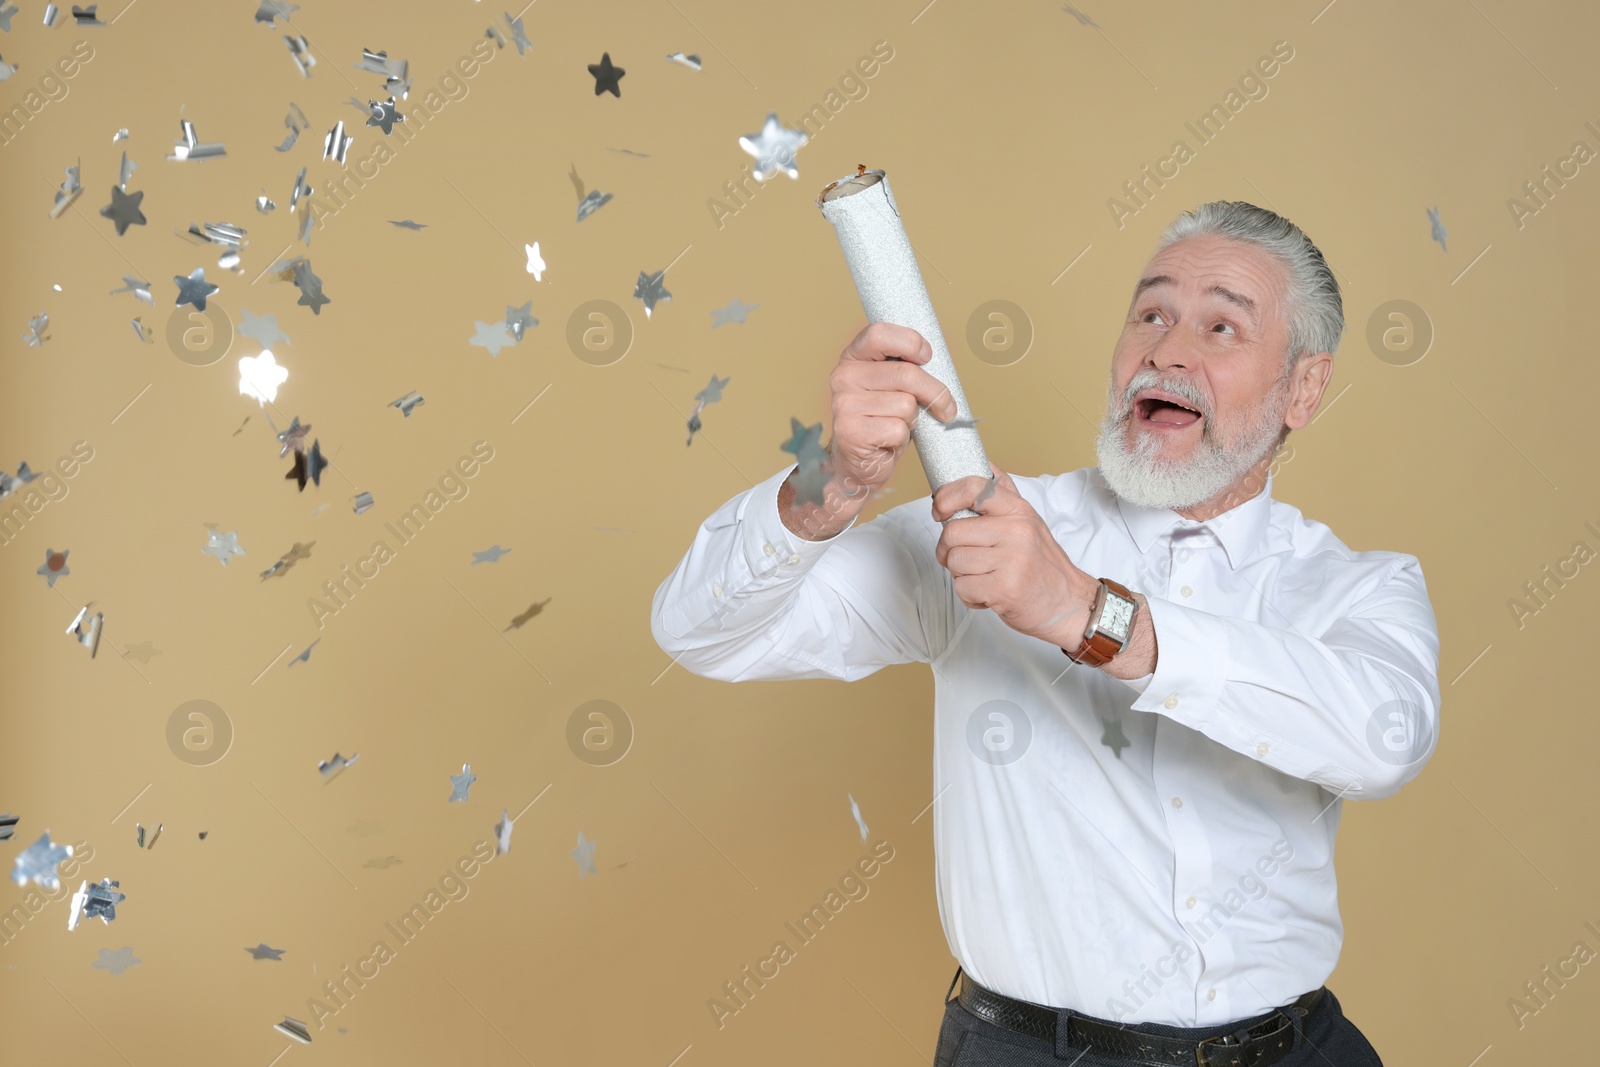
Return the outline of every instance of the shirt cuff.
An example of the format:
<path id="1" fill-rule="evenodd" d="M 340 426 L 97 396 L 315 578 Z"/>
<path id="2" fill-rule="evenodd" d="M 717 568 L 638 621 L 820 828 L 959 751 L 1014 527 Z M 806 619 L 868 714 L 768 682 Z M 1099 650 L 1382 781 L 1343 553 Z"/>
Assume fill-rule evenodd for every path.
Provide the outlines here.
<path id="1" fill-rule="evenodd" d="M 1142 695 L 1131 705 L 1132 710 L 1159 713 L 1202 731 L 1210 723 L 1232 663 L 1228 629 L 1216 615 L 1149 596 L 1146 601 L 1159 649 L 1156 671 L 1142 679 L 1128 680 L 1128 684 L 1139 689 Z"/>
<path id="2" fill-rule="evenodd" d="M 782 521 L 777 502 L 780 489 L 798 465 L 792 465 L 751 488 L 738 516 L 741 526 L 741 545 L 747 566 L 753 575 L 763 576 L 779 567 L 800 568 L 795 573 L 802 573 L 848 530 L 853 527 L 859 514 L 844 528 L 832 537 L 819 541 L 808 540 L 790 531 Z"/>

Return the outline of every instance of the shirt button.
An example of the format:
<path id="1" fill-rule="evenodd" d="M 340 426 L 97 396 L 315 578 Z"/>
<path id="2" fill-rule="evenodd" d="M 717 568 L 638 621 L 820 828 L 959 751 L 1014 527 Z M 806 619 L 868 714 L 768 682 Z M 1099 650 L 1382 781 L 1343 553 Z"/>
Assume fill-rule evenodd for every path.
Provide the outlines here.
<path id="1" fill-rule="evenodd" d="M 1171 799 L 1171 804 L 1174 809 L 1180 809 L 1184 806 L 1181 797 L 1176 797 L 1176 796 Z"/>
<path id="2" fill-rule="evenodd" d="M 1197 903 L 1197 899 L 1193 896 L 1191 896 L 1186 899 L 1185 906 L 1191 909 L 1195 907 Z"/>
<path id="3" fill-rule="evenodd" d="M 1210 988 L 1212 989 L 1208 989 L 1206 996 L 1207 996 L 1208 1001 L 1214 1001 L 1216 996 L 1216 992 L 1214 988 Z"/>
<path id="4" fill-rule="evenodd" d="M 763 546 L 763 550 L 765 554 L 770 556 L 775 554 L 776 549 L 769 543 L 765 543 Z"/>
<path id="5" fill-rule="evenodd" d="M 719 584 L 715 584 L 713 587 L 713 595 L 720 598 L 723 594 L 723 587 Z"/>
<path id="6" fill-rule="evenodd" d="M 1191 587 L 1185 584 L 1180 591 L 1182 596 L 1186 598 L 1192 596 L 1193 591 Z"/>
<path id="7" fill-rule="evenodd" d="M 1171 695 L 1165 699 L 1164 706 L 1168 709 L 1175 709 L 1179 703 L 1179 699 L 1177 695 Z"/>
<path id="8" fill-rule="evenodd" d="M 1264 756 L 1269 752 L 1269 747 L 1267 743 L 1263 742 L 1256 746 L 1257 755 Z"/>
<path id="9" fill-rule="evenodd" d="M 800 557 L 796 554 L 792 554 L 787 561 L 790 565 L 801 563 Z"/>

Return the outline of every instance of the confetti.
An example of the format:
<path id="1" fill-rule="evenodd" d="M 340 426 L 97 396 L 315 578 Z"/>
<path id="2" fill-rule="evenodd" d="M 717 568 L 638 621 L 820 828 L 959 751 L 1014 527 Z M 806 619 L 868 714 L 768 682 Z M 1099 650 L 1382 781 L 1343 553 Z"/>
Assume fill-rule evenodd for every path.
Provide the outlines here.
<path id="1" fill-rule="evenodd" d="M 79 197 L 82 190 L 80 178 L 81 160 L 79 164 L 65 168 L 65 177 L 55 194 L 53 206 L 49 214 L 49 218 L 56 218 Z"/>
<path id="2" fill-rule="evenodd" d="M 306 544 L 296 541 L 289 551 L 285 554 L 267 570 L 260 573 L 263 581 L 271 577 L 283 574 L 301 559 L 309 558 L 311 554 L 311 548 L 315 545 L 316 541 Z"/>
<path id="3" fill-rule="evenodd" d="M 32 481 L 39 476 L 30 470 L 26 461 L 19 464 L 17 476 L 13 478 L 4 471 L 0 469 L 0 499 L 13 492 L 18 491 L 16 487 Z"/>
<path id="4" fill-rule="evenodd" d="M 83 881 L 71 900 L 71 909 L 68 922 L 69 931 L 74 930 L 82 919 L 98 917 L 107 925 L 116 918 L 116 905 L 124 901 L 127 895 L 119 891 L 120 881 L 106 878 L 95 884 Z"/>
<path id="5" fill-rule="evenodd" d="M 290 449 L 297 451 L 303 451 L 305 447 L 305 438 L 308 431 L 313 427 L 309 424 L 301 425 L 297 415 L 291 419 L 291 425 L 285 430 L 278 432 L 277 437 L 282 444 L 280 451 L 280 458 L 287 454 Z"/>
<path id="6" fill-rule="evenodd" d="M 297 175 L 294 186 L 291 192 L 290 205 L 289 209 L 292 215 L 296 210 L 301 195 L 308 197 L 312 195 L 313 189 L 305 180 L 307 172 L 307 168 L 303 166 Z M 308 218 L 310 213 L 308 209 Z"/>
<path id="7" fill-rule="evenodd" d="M 1130 746 L 1131 742 L 1126 737 L 1123 731 L 1120 717 L 1108 719 L 1103 717 L 1101 718 L 1104 728 L 1101 743 L 1112 749 L 1116 757 L 1119 761 L 1122 748 Z"/>
<path id="8" fill-rule="evenodd" d="M 756 304 L 745 305 L 736 297 L 730 304 L 723 308 L 714 309 L 709 313 L 714 316 L 713 329 L 725 323 L 744 324 L 749 312 L 760 306 Z"/>
<path id="9" fill-rule="evenodd" d="M 53 3 L 46 3 L 43 19 L 43 24 L 47 27 L 53 27 L 56 23 L 60 14 L 60 9 Z"/>
<path id="10" fill-rule="evenodd" d="M 268 214 L 275 210 L 276 204 L 263 192 L 257 197 L 256 204 L 256 208 L 260 214 Z"/>
<path id="11" fill-rule="evenodd" d="M 344 122 L 340 119 L 325 137 L 322 156 L 323 160 L 333 158 L 344 166 L 349 147 L 353 142 L 353 137 L 344 133 Z"/>
<path id="12" fill-rule="evenodd" d="M 15 827 L 20 817 L 8 813 L 0 814 L 0 841 L 8 840 L 13 836 Z"/>
<path id="13" fill-rule="evenodd" d="M 473 560 L 473 565 L 481 563 L 494 563 L 511 550 L 502 548 L 496 543 L 490 549 L 472 552 Z"/>
<path id="14" fill-rule="evenodd" d="M 75 635 L 80 644 L 90 649 L 92 660 L 96 655 L 103 622 L 103 613 L 98 612 L 92 617 L 88 617 L 88 606 L 81 608 L 71 624 L 64 632 Z"/>
<path id="15" fill-rule="evenodd" d="M 203 553 L 215 555 L 225 567 L 234 555 L 242 556 L 246 554 L 239 544 L 237 531 L 231 531 L 224 535 L 219 535 L 215 529 L 209 531 L 208 542 L 202 549 Z"/>
<path id="16" fill-rule="evenodd" d="M 130 644 L 123 654 L 128 657 L 138 660 L 142 663 L 148 664 L 152 656 L 161 654 L 159 650 L 154 648 L 152 643 L 147 641 L 136 644 Z"/>
<path id="17" fill-rule="evenodd" d="M 112 290 L 109 295 L 125 292 L 131 292 L 136 298 L 149 304 L 153 307 L 154 303 L 150 282 L 141 280 L 129 275 L 124 275 L 123 280 L 125 284 L 120 288 Z"/>
<path id="18" fill-rule="evenodd" d="M 608 52 L 603 54 L 600 63 L 587 65 L 587 70 L 595 79 L 595 95 L 598 96 L 607 91 L 620 98 L 620 80 L 626 73 L 625 69 L 613 65 Z"/>
<path id="19" fill-rule="evenodd" d="M 83 9 L 75 5 L 70 9 L 78 27 L 91 26 L 104 26 L 108 24 L 96 17 L 97 4 L 92 4 Z"/>
<path id="20" fill-rule="evenodd" d="M 578 837 L 578 844 L 571 854 L 577 864 L 581 880 L 588 874 L 596 874 L 596 869 L 594 864 L 595 842 L 586 840 L 584 834 L 580 831 Z"/>
<path id="21" fill-rule="evenodd" d="M 546 265 L 540 254 L 539 243 L 535 242 L 530 245 L 525 245 L 527 259 L 526 272 L 534 275 L 536 281 L 542 281 L 542 272 L 546 269 Z"/>
<path id="22" fill-rule="evenodd" d="M 409 93 L 408 60 L 388 60 L 386 51 L 374 52 L 364 48 L 361 64 L 356 65 L 359 69 L 385 76 L 385 90 L 392 93 L 398 91 L 400 98 L 405 99 Z"/>
<path id="23" fill-rule="evenodd" d="M 603 193 L 598 190 L 589 190 L 586 194 L 584 183 L 578 175 L 574 166 L 568 175 L 575 187 L 579 202 L 576 219 L 580 223 L 586 218 L 612 199 L 612 193 Z"/>
<path id="24" fill-rule="evenodd" d="M 0 3 L 0 29 L 6 32 L 10 32 L 11 28 L 11 19 L 20 11 L 16 6 L 8 4 Z"/>
<path id="25" fill-rule="evenodd" d="M 800 502 L 812 501 L 820 505 L 825 502 L 824 487 L 832 476 L 822 472 L 822 463 L 828 454 L 819 444 L 822 427 L 821 422 L 808 428 L 791 416 L 792 438 L 779 446 L 782 450 L 796 455 L 799 462 L 799 477 L 795 480 L 796 500 Z"/>
<path id="26" fill-rule="evenodd" d="M 175 275 L 173 279 L 179 290 L 174 307 L 190 303 L 199 311 L 204 312 L 208 296 L 219 291 L 219 286 L 205 281 L 203 268 L 197 266 L 188 277 Z"/>
<path id="27" fill-rule="evenodd" d="M 400 409 L 404 417 L 409 417 L 413 409 L 417 406 L 425 403 L 425 399 L 419 392 L 411 391 L 391 403 L 392 406 Z"/>
<path id="28" fill-rule="evenodd" d="M 199 141 L 194 125 L 190 120 L 180 119 L 182 137 L 175 143 L 173 152 L 166 157 L 169 161 L 184 161 L 194 159 L 212 158 L 225 155 L 226 151 L 223 143 L 203 143 Z"/>
<path id="29" fill-rule="evenodd" d="M 159 824 L 155 832 L 151 837 L 147 845 L 145 838 L 145 830 L 142 824 L 136 823 L 136 841 L 139 848 L 152 848 L 159 837 L 164 828 L 164 824 Z"/>
<path id="30" fill-rule="evenodd" d="M 702 424 L 698 414 L 709 403 L 720 401 L 722 388 L 727 385 L 731 379 L 726 378 L 719 380 L 713 372 L 709 384 L 695 395 L 696 406 L 691 414 L 688 424 L 690 434 L 687 444 L 691 445 L 695 433 L 702 429 Z"/>
<path id="31" fill-rule="evenodd" d="M 503 17 L 511 33 L 512 39 L 517 48 L 519 56 L 532 49 L 532 45 L 526 34 L 521 16 L 513 19 L 511 15 L 503 12 Z"/>
<path id="32" fill-rule="evenodd" d="M 633 295 L 642 301 L 648 319 L 651 315 L 654 307 L 659 301 L 670 300 L 672 294 L 664 288 L 664 269 L 651 274 L 640 271 Z"/>
<path id="33" fill-rule="evenodd" d="M 699 72 L 702 68 L 702 58 L 697 54 L 686 54 L 680 51 L 666 56 L 668 60 L 679 64 Z"/>
<path id="34" fill-rule="evenodd" d="M 146 219 L 140 208 L 144 192 L 127 193 L 119 186 L 112 186 L 111 191 L 111 203 L 100 210 L 101 216 L 111 219 L 119 236 L 124 235 L 129 225 L 146 225 Z"/>
<path id="35" fill-rule="evenodd" d="M 356 495 L 353 506 L 355 514 L 361 514 L 372 507 L 374 502 L 372 492 L 361 492 Z"/>
<path id="36" fill-rule="evenodd" d="M 807 143 L 808 138 L 805 132 L 784 127 L 779 123 L 776 113 L 769 113 L 762 130 L 758 133 L 742 136 L 739 140 L 740 147 L 755 158 L 756 162 L 753 173 L 758 180 L 766 181 L 781 170 L 792 179 L 798 179 L 798 171 L 794 164 L 794 157 L 797 149 Z"/>
<path id="37" fill-rule="evenodd" d="M 314 441 L 310 451 L 296 451 L 292 470 L 286 473 L 285 479 L 296 479 L 299 491 L 303 491 L 308 479 L 320 488 L 320 474 L 328 464 L 321 454 L 320 441 Z"/>
<path id="38" fill-rule="evenodd" d="M 298 655 L 292 658 L 286 668 L 297 662 L 308 662 L 311 651 L 320 640 L 318 637 Z M 352 756 L 350 762 L 353 762 L 356 757 Z"/>
<path id="39" fill-rule="evenodd" d="M 366 125 L 370 127 L 379 127 L 386 136 L 392 134 L 393 125 L 398 122 L 402 124 L 405 120 L 405 116 L 397 112 L 394 96 L 390 96 L 385 102 L 369 101 L 368 105 L 372 114 L 368 117 Z"/>
<path id="40" fill-rule="evenodd" d="M 253 948 L 247 948 L 243 950 L 250 953 L 255 960 L 268 960 L 281 961 L 282 955 L 288 950 L 274 949 L 262 942 Z"/>
<path id="41" fill-rule="evenodd" d="M 422 224 L 409 219 L 403 220 L 387 220 L 394 226 L 415 231 L 419 231 L 427 226 L 427 224 Z"/>
<path id="42" fill-rule="evenodd" d="M 3 57 L 0 57 L 0 82 L 6 82 L 20 67 L 15 64 L 8 64 L 3 61 Z"/>
<path id="43" fill-rule="evenodd" d="M 313 273 L 308 259 L 299 256 L 293 266 L 293 283 L 301 290 L 301 296 L 297 301 L 297 305 L 309 306 L 314 314 L 320 315 L 320 307 L 332 301 L 322 293 L 322 279 Z M 306 217 L 309 221 L 311 217 L 309 212 Z"/>
<path id="44" fill-rule="evenodd" d="M 869 833 L 867 825 L 862 816 L 858 803 L 854 800 L 853 795 L 847 794 L 850 804 L 852 814 L 857 824 L 862 843 L 866 842 Z"/>
<path id="45" fill-rule="evenodd" d="M 945 430 L 950 430 L 968 428 L 975 428 L 977 422 L 981 421 L 981 417 L 977 418 L 960 418 L 949 420 L 941 424 Z"/>
<path id="46" fill-rule="evenodd" d="M 342 755 L 336 752 L 330 760 L 319 761 L 318 770 L 325 780 L 325 782 L 330 781 L 359 758 L 359 754 L 352 755 L 349 759 L 345 759 Z"/>
<path id="47" fill-rule="evenodd" d="M 288 376 L 288 369 L 278 365 L 271 350 L 265 349 L 254 357 L 242 357 L 239 361 L 239 371 L 240 375 L 239 392 L 257 399 L 262 408 L 266 402 L 276 400 L 278 387 L 284 383 Z"/>
<path id="48" fill-rule="evenodd" d="M 312 1041 L 309 1031 L 304 1023 L 298 1020 L 285 1016 L 284 1022 L 274 1024 L 273 1029 L 290 1038 L 302 1044 L 309 1045 Z"/>
<path id="49" fill-rule="evenodd" d="M 293 37 L 285 34 L 283 38 L 289 50 L 291 56 L 302 76 L 309 78 L 312 67 L 316 65 L 317 61 L 310 51 L 308 40 L 303 36 Z"/>
<path id="50" fill-rule="evenodd" d="M 137 316 L 131 320 L 131 324 L 139 340 L 144 343 L 153 343 L 153 329 L 143 325 L 141 317 Z"/>
<path id="51" fill-rule="evenodd" d="M 1431 239 L 1438 242 L 1443 250 L 1447 251 L 1446 241 L 1447 233 L 1440 220 L 1438 208 L 1435 206 L 1427 210 L 1431 226 Z"/>
<path id="52" fill-rule="evenodd" d="M 45 563 L 37 569 L 36 573 L 46 578 L 48 587 L 52 588 L 56 579 L 71 574 L 70 569 L 67 564 L 68 548 L 58 552 L 48 547 L 45 554 Z"/>
<path id="53" fill-rule="evenodd" d="M 470 764 L 463 763 L 462 773 L 458 775 L 450 775 L 452 791 L 448 802 L 465 802 L 469 800 L 468 791 L 477 778 L 470 770 Z"/>
<path id="54" fill-rule="evenodd" d="M 125 150 L 121 157 L 121 162 L 119 170 L 119 186 L 125 188 L 131 178 L 132 172 L 138 168 L 138 164 L 129 160 Z"/>
<path id="55" fill-rule="evenodd" d="M 503 809 L 501 821 L 495 824 L 494 830 L 496 835 L 496 856 L 509 852 L 513 821 L 509 816 L 507 809 Z"/>
<path id="56" fill-rule="evenodd" d="M 45 312 L 41 312 L 29 320 L 29 332 L 21 335 L 30 347 L 41 346 L 47 338 L 43 331 L 48 327 L 49 317 Z"/>
<path id="57" fill-rule="evenodd" d="M 510 625 L 504 629 L 516 628 L 520 629 L 527 621 L 541 613 L 545 605 L 549 603 L 552 598 L 547 597 L 545 601 L 534 603 L 524 612 L 514 617 Z"/>
<path id="58" fill-rule="evenodd" d="M 491 356 L 497 356 L 500 349 L 515 342 L 504 321 L 491 323 L 474 320 L 476 334 L 469 340 L 469 344 L 486 348 Z"/>
<path id="59" fill-rule="evenodd" d="M 525 329 L 538 326 L 539 320 L 531 314 L 531 300 L 518 307 L 507 306 L 504 325 L 517 343 L 523 339 Z"/>
<path id="60" fill-rule="evenodd" d="M 255 21 L 265 23 L 271 27 L 276 28 L 275 18 L 282 18 L 288 21 L 291 13 L 299 10 L 299 6 L 279 0 L 262 0 L 255 14 Z"/>
<path id="61" fill-rule="evenodd" d="M 59 887 L 59 878 L 55 867 L 74 853 L 73 845 L 51 843 L 49 831 L 47 829 L 38 840 L 17 855 L 13 863 L 12 879 L 20 886 L 25 886 L 30 879 L 43 888 L 53 891 Z"/>
<path id="62" fill-rule="evenodd" d="M 140 964 L 141 960 L 133 955 L 130 946 L 125 946 L 117 950 L 99 949 L 97 961 L 91 965 L 94 969 L 108 970 L 113 976 L 120 976 L 127 968 Z"/>
<path id="63" fill-rule="evenodd" d="M 270 313 L 258 316 L 245 309 L 241 309 L 241 323 L 235 328 L 239 334 L 250 337 L 258 342 L 264 350 L 275 347 L 280 343 L 290 343 L 292 339 L 278 328 L 276 314 Z"/>

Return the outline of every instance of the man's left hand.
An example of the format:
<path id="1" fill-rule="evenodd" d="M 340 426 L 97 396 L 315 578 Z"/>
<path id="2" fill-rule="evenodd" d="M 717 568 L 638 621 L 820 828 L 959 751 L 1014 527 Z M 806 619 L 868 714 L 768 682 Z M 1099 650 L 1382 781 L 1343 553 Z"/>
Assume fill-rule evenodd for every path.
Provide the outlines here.
<path id="1" fill-rule="evenodd" d="M 1058 646 L 1076 649 L 1088 624 L 1088 615 L 1099 582 L 1072 563 L 1039 514 L 1018 492 L 1012 478 L 991 462 L 994 478 L 971 475 L 943 485 L 932 494 L 932 517 L 945 525 L 936 547 L 937 560 L 953 575 L 955 592 L 968 607 L 990 609 L 1013 629 Z M 966 507 L 980 514 L 950 522 L 944 520 Z"/>

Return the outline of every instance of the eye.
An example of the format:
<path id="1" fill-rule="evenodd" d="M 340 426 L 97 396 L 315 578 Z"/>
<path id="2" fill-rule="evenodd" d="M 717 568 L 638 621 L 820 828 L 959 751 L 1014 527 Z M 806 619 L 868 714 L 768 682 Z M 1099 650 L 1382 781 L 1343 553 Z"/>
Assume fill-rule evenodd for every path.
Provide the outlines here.
<path id="1" fill-rule="evenodd" d="M 1224 321 L 1220 321 L 1213 326 L 1213 330 L 1223 327 L 1236 334 L 1238 332 L 1231 323 Z"/>
<path id="2" fill-rule="evenodd" d="M 1152 316 L 1160 318 L 1161 314 L 1159 310 L 1152 308 L 1141 311 L 1138 322 L 1148 322 Z"/>

